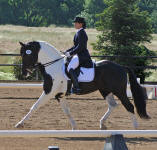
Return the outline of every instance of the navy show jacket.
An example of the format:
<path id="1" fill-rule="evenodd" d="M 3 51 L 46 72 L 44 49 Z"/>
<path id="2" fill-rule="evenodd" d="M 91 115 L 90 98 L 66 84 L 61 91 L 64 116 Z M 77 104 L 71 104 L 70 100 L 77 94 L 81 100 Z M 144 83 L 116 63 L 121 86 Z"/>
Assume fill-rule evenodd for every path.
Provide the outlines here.
<path id="1" fill-rule="evenodd" d="M 77 54 L 79 58 L 79 63 L 81 67 L 85 67 L 89 68 L 92 67 L 93 63 L 92 65 L 92 62 L 89 52 L 87 48 L 87 45 L 88 37 L 84 29 L 83 28 L 79 30 L 75 35 L 73 40 L 74 44 L 74 46 L 66 51 L 70 53 L 70 55 L 74 55 Z"/>

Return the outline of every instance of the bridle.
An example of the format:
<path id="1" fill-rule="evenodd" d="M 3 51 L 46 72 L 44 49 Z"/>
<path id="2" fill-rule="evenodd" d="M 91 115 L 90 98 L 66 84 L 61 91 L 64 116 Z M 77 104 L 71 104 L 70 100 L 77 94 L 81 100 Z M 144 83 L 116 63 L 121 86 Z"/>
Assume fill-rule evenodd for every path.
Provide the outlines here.
<path id="1" fill-rule="evenodd" d="M 37 63 L 39 64 L 35 64 L 33 68 L 34 68 L 33 71 L 35 71 L 42 66 L 45 67 L 49 66 L 57 62 L 65 57 L 65 56 L 62 57 L 57 59 L 53 61 L 48 62 L 48 63 L 43 64 Z M 26 69 L 29 73 L 33 73 L 30 69 Z"/>
<path id="2" fill-rule="evenodd" d="M 64 56 L 55 60 L 48 62 L 44 64 L 38 63 L 33 66 L 34 70 L 34 71 L 41 67 L 41 66 L 46 67 L 56 63 L 57 62 L 65 57 L 65 54 Z M 28 69 L 25 69 L 29 72 L 31 73 L 33 72 Z M 64 53 L 63 52 L 63 54 L 64 54 Z"/>

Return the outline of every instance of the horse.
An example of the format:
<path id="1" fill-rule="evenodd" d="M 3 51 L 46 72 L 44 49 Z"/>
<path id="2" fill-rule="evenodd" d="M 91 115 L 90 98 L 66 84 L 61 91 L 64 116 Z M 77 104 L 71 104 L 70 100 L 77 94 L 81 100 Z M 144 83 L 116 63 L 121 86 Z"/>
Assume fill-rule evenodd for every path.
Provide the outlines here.
<path id="1" fill-rule="evenodd" d="M 122 66 L 116 63 L 106 60 L 102 60 L 100 61 L 94 62 L 95 75 L 92 81 L 88 82 L 79 82 L 80 87 L 81 91 L 80 95 L 87 94 L 99 90 L 99 91 L 103 98 L 107 100 L 108 105 L 108 109 L 106 113 L 102 117 L 100 120 L 100 128 L 103 129 L 105 121 L 108 118 L 112 111 L 117 105 L 117 103 L 114 98 L 114 95 L 118 97 L 125 109 L 131 114 L 131 118 L 134 128 L 138 128 L 138 125 L 135 114 L 134 107 L 135 106 L 138 114 L 140 118 L 144 119 L 148 119 L 150 118 L 146 110 L 146 93 L 137 81 L 136 77 L 134 73 L 131 68 Z M 42 73 L 43 77 L 43 92 L 39 98 L 30 109 L 28 113 L 14 126 L 17 127 L 24 127 L 24 121 L 28 120 L 31 114 L 37 109 L 44 105 L 49 99 L 53 98 L 57 98 L 64 112 L 67 116 L 71 124 L 72 129 L 76 129 L 76 124 L 70 112 L 66 98 L 68 89 L 69 81 L 65 76 L 65 72 L 63 71 L 63 67 L 65 67 L 65 55 L 59 51 L 52 45 L 44 41 L 30 41 L 32 42 L 25 43 L 19 42 L 21 46 L 20 53 L 22 60 L 22 74 L 26 76 L 28 74 L 29 70 L 34 68 L 39 67 Z M 134 105 L 129 101 L 126 91 L 127 89 L 127 73 L 129 77 L 130 86 L 132 94 L 134 101 Z"/>

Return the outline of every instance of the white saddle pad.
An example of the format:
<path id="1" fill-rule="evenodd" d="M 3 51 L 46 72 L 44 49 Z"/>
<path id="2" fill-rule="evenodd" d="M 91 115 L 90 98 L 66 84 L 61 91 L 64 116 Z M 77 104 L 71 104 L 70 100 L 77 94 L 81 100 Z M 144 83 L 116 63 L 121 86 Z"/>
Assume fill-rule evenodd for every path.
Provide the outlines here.
<path id="1" fill-rule="evenodd" d="M 81 71 L 78 77 L 78 81 L 81 82 L 90 82 L 94 80 L 95 75 L 94 62 L 93 64 L 93 68 L 87 68 L 81 67 L 80 69 Z M 63 69 L 64 77 L 68 80 L 70 80 L 67 76 L 65 72 L 65 65 L 63 65 Z"/>

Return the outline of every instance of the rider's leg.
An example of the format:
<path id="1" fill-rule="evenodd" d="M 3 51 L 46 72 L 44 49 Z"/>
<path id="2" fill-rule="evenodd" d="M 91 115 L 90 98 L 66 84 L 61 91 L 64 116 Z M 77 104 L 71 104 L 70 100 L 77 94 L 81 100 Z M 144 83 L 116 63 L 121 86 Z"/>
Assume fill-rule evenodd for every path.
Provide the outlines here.
<path id="1" fill-rule="evenodd" d="M 70 69 L 71 69 L 75 70 L 79 65 L 79 60 L 78 55 L 74 55 L 69 64 L 67 69 L 69 73 Z"/>
<path id="2" fill-rule="evenodd" d="M 79 94 L 81 90 L 79 87 L 79 85 L 76 73 L 75 74 L 75 70 L 79 65 L 79 59 L 77 55 L 74 55 L 72 59 L 69 64 L 67 69 L 71 77 L 71 79 L 73 83 L 73 92 L 77 94 Z"/>

